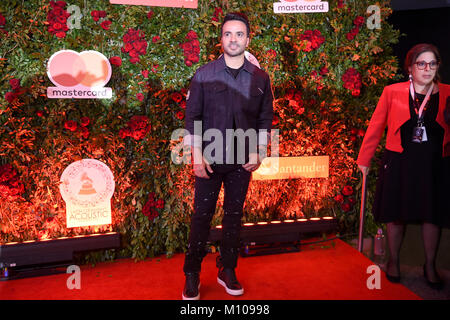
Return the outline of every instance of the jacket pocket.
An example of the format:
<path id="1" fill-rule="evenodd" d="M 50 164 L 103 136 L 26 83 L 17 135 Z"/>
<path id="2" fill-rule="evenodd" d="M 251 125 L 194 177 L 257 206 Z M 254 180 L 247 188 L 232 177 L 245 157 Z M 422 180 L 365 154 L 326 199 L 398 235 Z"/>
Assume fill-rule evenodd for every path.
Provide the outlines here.
<path id="1" fill-rule="evenodd" d="M 263 89 L 260 87 L 255 85 L 250 87 L 250 98 L 247 102 L 247 108 L 245 109 L 251 113 L 257 113 L 259 110 L 264 93 Z"/>

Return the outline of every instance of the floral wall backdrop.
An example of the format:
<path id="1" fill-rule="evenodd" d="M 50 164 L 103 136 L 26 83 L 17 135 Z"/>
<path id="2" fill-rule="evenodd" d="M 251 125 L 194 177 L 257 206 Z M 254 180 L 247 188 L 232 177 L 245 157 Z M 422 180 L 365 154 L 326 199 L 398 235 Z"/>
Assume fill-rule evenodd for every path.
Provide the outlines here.
<path id="1" fill-rule="evenodd" d="M 114 230 L 122 234 L 123 249 L 102 252 L 96 258 L 102 260 L 124 255 L 139 259 L 164 253 L 169 256 L 185 249 L 193 206 L 193 178 L 190 166 L 171 162 L 171 150 L 180 141 L 171 141 L 172 131 L 183 128 L 187 89 L 196 68 L 220 56 L 220 24 L 226 12 L 244 11 L 252 24 L 250 51 L 271 77 L 275 98 L 273 127 L 280 130 L 280 156 L 330 155 L 330 178 L 262 181 L 251 181 L 245 209 L 245 222 L 295 217 L 334 216 L 339 219 L 341 233 L 357 232 L 361 183 L 355 160 L 369 120 L 384 86 L 399 79 L 397 62 L 390 49 L 400 35 L 385 21 L 391 13 L 389 1 L 329 0 L 329 13 L 303 14 L 273 14 L 273 0 L 250 1 L 200 0 L 198 9 L 113 5 L 106 1 L 3 0 L 0 8 L 0 242 L 36 240 Z M 112 202 L 113 221 L 112 225 L 66 229 L 65 204 L 59 192 L 59 180 L 63 171 L 70 163 L 84 158 L 94 158 L 107 164 L 115 175 L 116 187 Z M 52 85 L 45 71 L 49 56 L 61 49 L 100 51 L 108 58 L 113 68 L 112 78 L 107 85 L 113 89 L 113 99 L 83 100 L 46 98 L 46 88 Z M 372 170 L 369 180 L 367 233 L 372 233 L 377 229 L 370 214 L 376 170 Z M 380 28 L 368 28 L 367 23 L 375 13 L 366 9 L 375 4 L 379 10 Z M 223 198 L 221 194 L 214 224 L 220 224 Z"/>

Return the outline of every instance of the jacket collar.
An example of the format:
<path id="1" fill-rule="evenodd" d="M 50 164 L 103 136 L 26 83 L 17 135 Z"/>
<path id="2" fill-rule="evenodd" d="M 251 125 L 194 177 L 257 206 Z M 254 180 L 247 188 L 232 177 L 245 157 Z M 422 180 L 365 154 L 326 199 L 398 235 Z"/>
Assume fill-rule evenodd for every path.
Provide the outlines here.
<path id="1" fill-rule="evenodd" d="M 215 72 L 223 71 L 224 70 L 227 68 L 225 60 L 223 53 L 216 61 L 215 68 Z M 244 62 L 243 69 L 245 70 L 251 74 L 253 74 L 256 67 L 245 57 L 244 58 Z"/>

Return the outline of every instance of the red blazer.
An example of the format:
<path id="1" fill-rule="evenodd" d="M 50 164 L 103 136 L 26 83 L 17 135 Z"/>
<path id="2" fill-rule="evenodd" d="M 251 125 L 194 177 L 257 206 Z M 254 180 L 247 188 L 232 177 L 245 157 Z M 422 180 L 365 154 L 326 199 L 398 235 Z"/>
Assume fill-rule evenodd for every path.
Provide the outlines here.
<path id="1" fill-rule="evenodd" d="M 386 149 L 400 153 L 404 151 L 401 145 L 401 132 L 400 127 L 410 119 L 409 98 L 410 94 L 409 92 L 410 82 L 406 81 L 385 87 L 370 121 L 370 123 L 363 140 L 357 160 L 358 165 L 369 167 L 380 140 L 387 124 Z M 443 157 L 450 156 L 450 125 L 445 122 L 444 117 L 444 110 L 446 106 L 446 100 L 450 93 L 450 85 L 438 83 L 439 91 L 439 109 L 436 120 L 444 130 L 443 149 Z"/>

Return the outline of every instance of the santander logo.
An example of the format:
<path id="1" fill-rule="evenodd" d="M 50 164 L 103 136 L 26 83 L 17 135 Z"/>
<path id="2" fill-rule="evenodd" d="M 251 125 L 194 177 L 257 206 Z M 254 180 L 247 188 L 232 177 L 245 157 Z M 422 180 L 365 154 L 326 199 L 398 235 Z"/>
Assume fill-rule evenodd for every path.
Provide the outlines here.
<path id="1" fill-rule="evenodd" d="M 47 73 L 49 78 L 56 87 L 48 87 L 47 92 L 48 98 L 76 98 L 85 99 L 108 98 L 112 98 L 112 92 L 111 88 L 104 88 L 110 79 L 112 74 L 112 69 L 108 59 L 102 54 L 96 51 L 84 51 L 80 53 L 72 50 L 62 50 L 53 54 L 50 58 L 47 65 Z"/>

